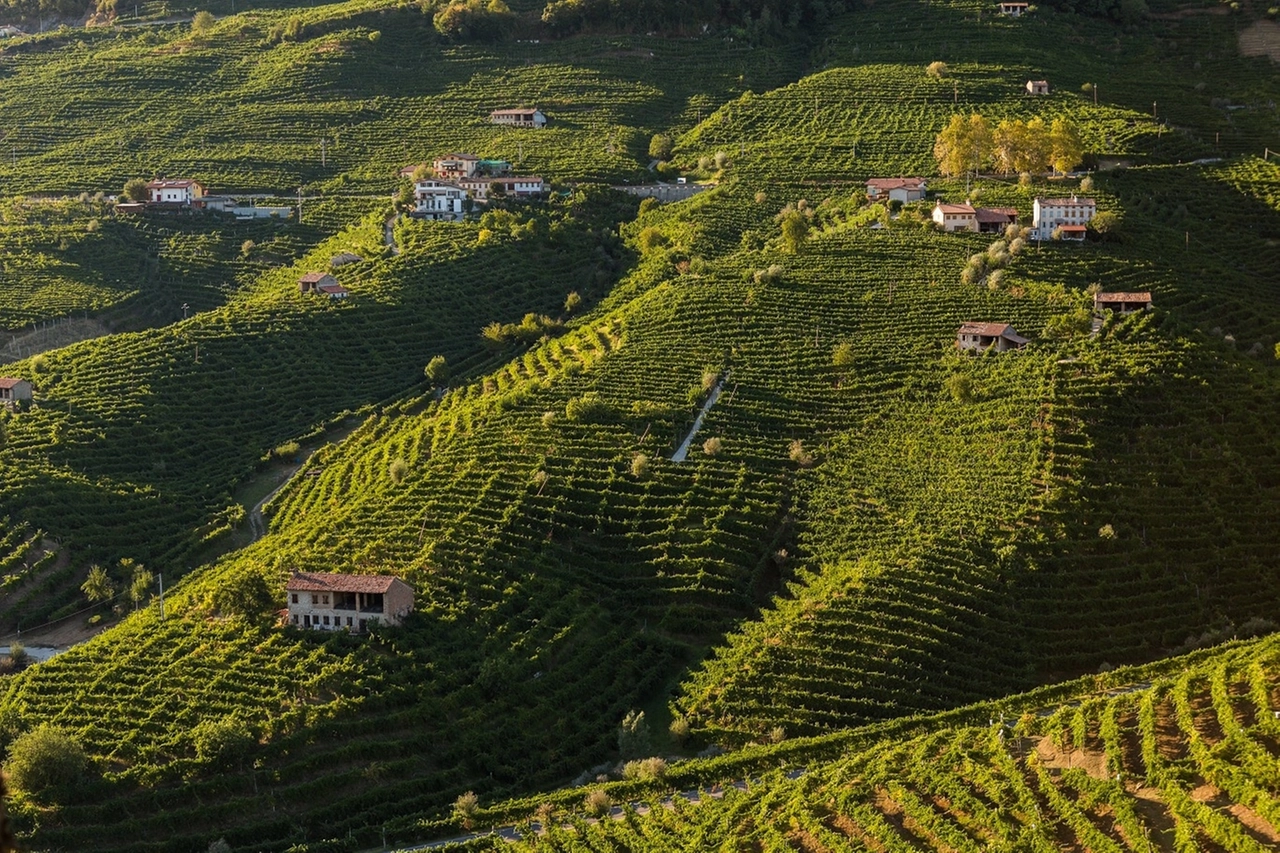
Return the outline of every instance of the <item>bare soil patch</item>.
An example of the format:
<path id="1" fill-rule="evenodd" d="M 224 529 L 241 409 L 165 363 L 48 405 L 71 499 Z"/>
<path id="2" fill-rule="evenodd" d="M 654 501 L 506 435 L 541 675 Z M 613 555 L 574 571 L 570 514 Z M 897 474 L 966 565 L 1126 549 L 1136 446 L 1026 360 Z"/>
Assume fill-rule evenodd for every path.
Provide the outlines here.
<path id="1" fill-rule="evenodd" d="M 1096 780 L 1107 778 L 1106 756 L 1104 752 L 1084 749 L 1071 750 L 1064 752 L 1059 750 L 1051 737 L 1046 735 L 1036 745 L 1036 754 L 1042 765 L 1049 769 L 1080 769 Z"/>
<path id="2" fill-rule="evenodd" d="M 1247 56 L 1266 56 L 1273 62 L 1280 62 L 1280 24 L 1274 21 L 1262 19 L 1254 22 L 1251 26 L 1241 31 L 1238 36 L 1239 48 L 1242 55 Z"/>

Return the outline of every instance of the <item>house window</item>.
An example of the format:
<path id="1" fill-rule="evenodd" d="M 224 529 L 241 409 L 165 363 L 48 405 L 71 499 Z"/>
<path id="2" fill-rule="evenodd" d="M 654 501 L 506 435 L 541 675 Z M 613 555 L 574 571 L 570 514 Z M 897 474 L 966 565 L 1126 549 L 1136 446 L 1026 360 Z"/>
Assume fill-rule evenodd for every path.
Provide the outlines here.
<path id="1" fill-rule="evenodd" d="M 293 614 L 292 617 L 292 623 L 296 626 L 299 622 L 299 618 L 297 614 Z"/>
<path id="2" fill-rule="evenodd" d="M 329 595 L 326 594 L 322 596 L 322 603 L 326 605 L 330 604 L 329 603 Z"/>
<path id="3" fill-rule="evenodd" d="M 294 605 L 298 603 L 298 594 L 294 592 L 291 596 L 291 601 Z"/>
<path id="4" fill-rule="evenodd" d="M 324 615 L 326 616 L 323 616 L 323 624 L 327 626 L 329 625 L 330 619 L 328 615 Z"/>
<path id="5" fill-rule="evenodd" d="M 314 606 L 318 604 L 319 600 L 319 596 L 315 594 L 311 594 L 311 604 Z"/>
<path id="6" fill-rule="evenodd" d="M 346 617 L 346 625 L 348 628 L 352 627 L 353 623 L 353 618 L 351 617 Z"/>
<path id="7" fill-rule="evenodd" d="M 311 627 L 311 615 L 304 615 L 303 620 L 305 627 Z"/>

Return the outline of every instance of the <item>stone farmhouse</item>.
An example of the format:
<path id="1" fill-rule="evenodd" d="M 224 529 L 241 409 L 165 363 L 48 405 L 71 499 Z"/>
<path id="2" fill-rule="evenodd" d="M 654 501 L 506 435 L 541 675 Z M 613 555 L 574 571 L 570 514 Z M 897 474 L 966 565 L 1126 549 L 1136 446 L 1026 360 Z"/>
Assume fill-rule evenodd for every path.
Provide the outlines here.
<path id="1" fill-rule="evenodd" d="M 536 108 L 519 108 L 517 109 L 500 109 L 492 111 L 490 115 L 490 121 L 495 124 L 531 128 L 543 128 L 547 123 L 547 116 Z"/>
<path id="2" fill-rule="evenodd" d="M 1083 240 L 1087 231 L 1087 225 L 1097 212 L 1096 200 L 1089 198 L 1080 198 L 1074 195 L 1068 198 L 1048 198 L 1038 197 L 1033 201 L 1033 239 L 1044 240 L 1052 239 L 1055 230 L 1060 231 L 1062 239 Z"/>
<path id="3" fill-rule="evenodd" d="M 874 202 L 886 200 L 891 201 L 909 202 L 923 200 L 928 186 L 923 178 L 871 178 L 866 181 L 866 191 L 868 200 Z"/>
<path id="4" fill-rule="evenodd" d="M 1025 86 L 1027 93 L 1031 95 L 1047 95 L 1051 92 L 1048 82 L 1044 80 L 1028 80 Z"/>
<path id="5" fill-rule="evenodd" d="M 1012 17 L 1020 17 L 1028 12 L 1029 6 L 1028 2 L 1003 2 L 999 4 L 1000 14 Z"/>
<path id="6" fill-rule="evenodd" d="M 1030 341 L 1019 335 L 1009 324 L 985 323 L 965 323 L 958 329 L 956 337 L 956 347 L 962 350 L 977 352 L 993 349 L 997 352 L 1003 352 L 1024 347 Z"/>
<path id="7" fill-rule="evenodd" d="M 954 204 L 938 202 L 933 210 L 932 217 L 933 221 L 946 232 L 964 231 L 977 232 L 1002 232 L 1007 225 L 1017 222 L 1018 213 L 1015 208 L 983 208 L 975 207 L 970 204 Z"/>
<path id="8" fill-rule="evenodd" d="M 1100 292 L 1095 294 L 1094 301 L 1095 312 L 1107 310 L 1123 314 L 1133 313 L 1150 309 L 1153 305 L 1152 297 L 1150 292 Z"/>
<path id="9" fill-rule="evenodd" d="M 0 377 L 0 406 L 10 409 L 16 408 L 19 404 L 31 401 L 33 393 L 33 386 L 28 380 L 10 377 Z"/>
<path id="10" fill-rule="evenodd" d="M 321 630 L 344 630 L 355 633 L 367 631 L 370 621 L 397 626 L 413 610 L 414 594 L 413 588 L 394 576 L 294 572 L 286 586 L 288 621 L 292 626 Z"/>
<path id="11" fill-rule="evenodd" d="M 346 299 L 349 295 L 349 290 L 338 282 L 331 274 L 320 272 L 310 272 L 299 278 L 299 291 L 303 294 L 313 294 L 326 296 L 331 299 Z"/>

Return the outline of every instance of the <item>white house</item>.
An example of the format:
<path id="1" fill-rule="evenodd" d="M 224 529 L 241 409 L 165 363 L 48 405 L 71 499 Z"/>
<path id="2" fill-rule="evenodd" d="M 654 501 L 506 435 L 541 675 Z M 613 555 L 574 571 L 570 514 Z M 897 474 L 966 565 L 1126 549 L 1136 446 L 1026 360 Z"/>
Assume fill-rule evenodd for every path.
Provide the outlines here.
<path id="1" fill-rule="evenodd" d="M 294 626 L 321 630 L 359 632 L 367 630 L 370 620 L 397 626 L 413 609 L 414 591 L 410 586 L 394 576 L 294 572 L 286 586 L 288 621 Z"/>
<path id="2" fill-rule="evenodd" d="M 174 204 L 188 206 L 194 205 L 204 197 L 205 189 L 198 181 L 187 179 L 176 179 L 172 180 L 158 179 L 147 183 L 150 204 Z"/>
<path id="3" fill-rule="evenodd" d="M 1028 11 L 1029 4 L 1026 2 L 1003 2 L 999 4 L 1000 6 L 1000 14 L 1013 17 L 1020 17 Z"/>
<path id="4" fill-rule="evenodd" d="M 1050 90 L 1047 80 L 1028 80 L 1025 86 L 1027 93 L 1033 95 L 1048 95 Z"/>
<path id="5" fill-rule="evenodd" d="M 26 34 L 19 28 L 12 25 L 7 25 L 3 26 L 0 26 L 0 38 L 8 38 L 20 36 Z"/>
<path id="6" fill-rule="evenodd" d="M 420 218 L 451 221 L 461 220 L 465 214 L 466 190 L 454 183 L 435 180 L 423 180 L 416 183 L 414 194 L 416 205 L 413 215 Z"/>
<path id="7" fill-rule="evenodd" d="M 1080 198 L 1074 195 L 1068 198 L 1044 198 L 1038 197 L 1034 200 L 1032 230 L 1034 239 L 1043 240 L 1051 239 L 1055 230 L 1061 228 L 1064 239 L 1083 239 L 1087 225 L 1097 212 L 1095 199 L 1089 198 Z"/>
<path id="8" fill-rule="evenodd" d="M 933 221 L 945 231 L 950 232 L 963 230 L 976 232 L 978 228 L 976 208 L 968 204 L 953 204 L 938 202 L 933 210 L 932 217 Z"/>
<path id="9" fill-rule="evenodd" d="M 479 202 L 487 202 L 491 192 L 496 192 L 510 198 L 528 198 L 542 195 L 546 190 L 545 181 L 540 177 L 477 177 L 456 182 L 458 186 L 468 191 Z"/>
<path id="10" fill-rule="evenodd" d="M 490 115 L 490 121 L 495 124 L 535 128 L 543 128 L 547 123 L 547 117 L 538 108 L 520 108 L 518 109 L 501 109 L 492 111 Z"/>
<path id="11" fill-rule="evenodd" d="M 928 186 L 923 178 L 870 178 L 866 183 L 866 191 L 868 200 L 875 202 L 884 200 L 906 202 L 923 200 Z"/>
<path id="12" fill-rule="evenodd" d="M 1028 339 L 1021 337 L 1009 324 L 985 323 L 965 323 L 957 330 L 956 343 L 958 349 L 970 351 L 983 351 L 990 349 L 1000 352 L 1022 348 L 1028 343 Z"/>
<path id="13" fill-rule="evenodd" d="M 31 401 L 34 388 L 28 380 L 10 377 L 0 377 L 0 405 L 10 409 L 15 408 L 19 403 Z"/>

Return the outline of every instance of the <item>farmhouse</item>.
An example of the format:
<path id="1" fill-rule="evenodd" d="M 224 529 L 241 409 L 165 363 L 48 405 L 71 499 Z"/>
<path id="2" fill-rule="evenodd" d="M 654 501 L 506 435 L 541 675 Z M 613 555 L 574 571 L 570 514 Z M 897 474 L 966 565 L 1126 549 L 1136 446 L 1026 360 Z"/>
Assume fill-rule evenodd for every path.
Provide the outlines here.
<path id="1" fill-rule="evenodd" d="M 421 180 L 416 183 L 414 194 L 416 205 L 412 215 L 419 218 L 449 221 L 462 220 L 466 210 L 467 191 L 457 184 L 435 180 Z"/>
<path id="2" fill-rule="evenodd" d="M 994 232 L 1002 232 L 1010 224 L 1017 223 L 1018 211 L 1014 208 L 975 208 L 975 218 L 978 231 L 983 233 Z"/>
<path id="3" fill-rule="evenodd" d="M 535 128 L 543 128 L 547 122 L 547 117 L 538 108 L 519 108 L 517 109 L 501 109 L 492 111 L 490 115 L 490 121 L 495 124 Z"/>
<path id="4" fill-rule="evenodd" d="M 332 275 L 322 272 L 310 272 L 299 278 L 299 290 L 301 294 L 314 293 L 321 293 L 320 288 L 337 286 L 338 282 Z"/>
<path id="5" fill-rule="evenodd" d="M 541 177 L 533 176 L 529 177 L 478 177 L 457 182 L 458 186 L 468 191 L 478 202 L 487 202 L 491 193 L 513 198 L 527 198 L 544 194 L 546 188 L 545 183 Z"/>
<path id="6" fill-rule="evenodd" d="M 172 205 L 188 207 L 203 206 L 201 202 L 205 194 L 205 188 L 198 181 L 187 179 L 157 179 L 148 183 L 147 188 L 149 195 L 149 205 Z"/>
<path id="7" fill-rule="evenodd" d="M 1097 212 L 1096 201 L 1090 198 L 1079 198 L 1073 195 L 1069 198 L 1047 198 L 1037 197 L 1033 204 L 1033 221 L 1032 226 L 1034 239 L 1043 240 L 1051 239 L 1055 229 L 1061 228 L 1063 237 L 1069 239 L 1083 239 L 1085 227 Z"/>
<path id="8" fill-rule="evenodd" d="M 472 154 L 462 153 L 450 153 L 437 158 L 433 162 L 433 168 L 437 177 L 449 179 L 468 178 L 476 174 L 480 163 L 480 158 Z"/>
<path id="9" fill-rule="evenodd" d="M 1094 301 L 1095 311 L 1107 310 L 1124 314 L 1151 309 L 1153 302 L 1150 292 L 1100 292 L 1095 295 Z"/>
<path id="10" fill-rule="evenodd" d="M 316 293 L 326 296 L 332 300 L 340 300 L 348 298 L 350 294 L 349 290 L 343 285 L 334 282 L 317 284 L 316 289 Z"/>
<path id="11" fill-rule="evenodd" d="M 370 620 L 397 626 L 413 608 L 414 592 L 410 586 L 394 576 L 351 575 L 336 573 L 312 573 L 294 572 L 286 586 L 287 606 L 290 624 L 299 627 L 326 630 L 366 631 Z"/>
<path id="12" fill-rule="evenodd" d="M 1025 2 L 1002 2 L 1000 5 L 1000 14 L 1013 17 L 1020 17 L 1028 11 L 1029 4 Z"/>
<path id="13" fill-rule="evenodd" d="M 1028 94 L 1035 95 L 1049 95 L 1049 85 L 1047 81 L 1043 80 L 1028 80 L 1025 87 Z"/>
<path id="14" fill-rule="evenodd" d="M 961 230 L 970 231 L 977 231 L 978 227 L 975 208 L 968 204 L 951 204 L 938 202 L 933 210 L 932 217 L 934 222 L 947 232 L 952 232 Z"/>
<path id="15" fill-rule="evenodd" d="M 19 403 L 31 401 L 33 389 L 30 382 L 24 379 L 8 377 L 0 377 L 0 405 L 13 410 Z"/>
<path id="16" fill-rule="evenodd" d="M 870 178 L 866 183 L 866 191 L 868 200 L 873 202 L 882 200 L 906 202 L 923 200 L 927 187 L 925 180 L 921 178 Z"/>
<path id="17" fill-rule="evenodd" d="M 965 323 L 957 330 L 956 343 L 958 349 L 970 351 L 984 351 L 990 349 L 1000 352 L 1022 348 L 1028 343 L 1028 339 L 1021 337 L 1009 324 L 985 323 Z"/>

